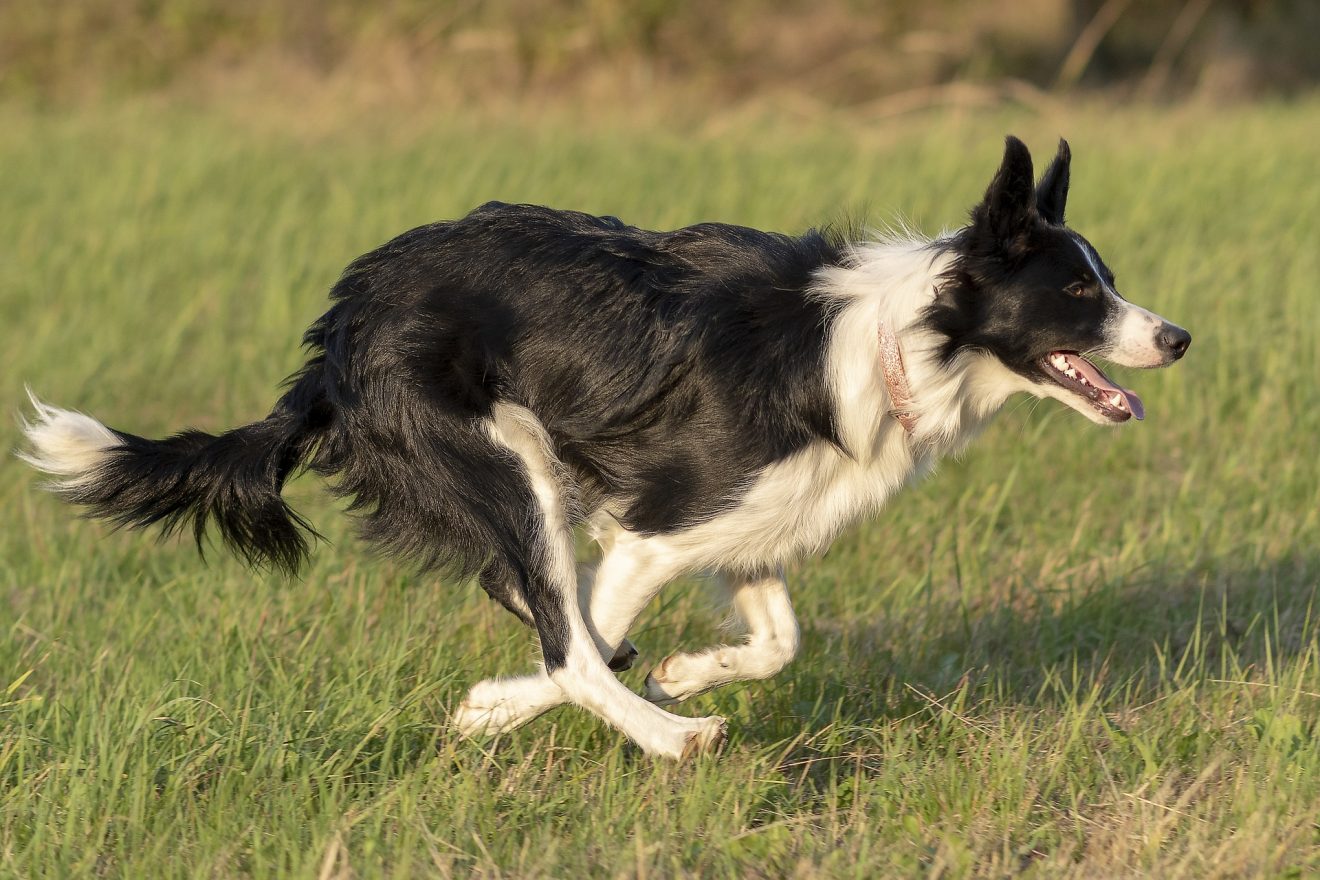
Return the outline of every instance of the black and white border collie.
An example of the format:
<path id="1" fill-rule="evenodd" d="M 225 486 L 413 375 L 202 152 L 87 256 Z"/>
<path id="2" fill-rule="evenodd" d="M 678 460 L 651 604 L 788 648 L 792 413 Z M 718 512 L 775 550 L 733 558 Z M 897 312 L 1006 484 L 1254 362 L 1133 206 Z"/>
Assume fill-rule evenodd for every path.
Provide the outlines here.
<path id="1" fill-rule="evenodd" d="M 309 526 L 280 497 L 285 479 L 304 465 L 327 477 L 360 515 L 364 535 L 392 555 L 469 576 L 539 636 L 544 668 L 530 675 L 478 682 L 453 714 L 458 729 L 470 735 L 508 731 L 565 702 L 587 708 L 650 753 L 676 759 L 718 748 L 727 729 L 722 717 L 679 717 L 660 708 L 726 683 L 773 676 L 794 657 L 800 637 L 781 568 L 791 559 L 825 550 L 844 527 L 874 510 L 941 457 L 962 448 L 1016 391 L 1056 399 L 1099 424 L 1116 424 L 1144 414 L 1139 397 L 1112 382 L 1088 358 L 1094 355 L 1128 367 L 1162 367 L 1184 355 L 1190 334 L 1124 299 L 1095 247 L 1063 224 L 1071 155 L 1065 142 L 1038 184 L 1026 145 L 1010 136 L 1000 167 L 966 227 L 935 239 L 852 240 L 847 234 L 811 231 L 797 238 L 711 222 L 669 232 L 644 231 L 609 218 L 524 205 L 486 204 L 461 219 L 413 229 L 352 263 L 331 292 L 332 305 L 304 336 L 311 355 L 266 419 L 215 436 L 192 429 L 163 440 L 145 439 L 36 401 L 24 460 L 57 478 L 52 487 L 64 498 L 120 525 L 192 529 L 200 542 L 209 523 L 248 561 L 295 570 L 307 555 Z M 748 635 L 738 644 L 667 656 L 654 668 L 639 696 L 614 677 L 636 654 L 625 636 L 645 605 L 674 578 L 700 570 L 721 576 Z M 573 531 L 582 525 L 604 554 L 591 577 L 578 578 Z"/>

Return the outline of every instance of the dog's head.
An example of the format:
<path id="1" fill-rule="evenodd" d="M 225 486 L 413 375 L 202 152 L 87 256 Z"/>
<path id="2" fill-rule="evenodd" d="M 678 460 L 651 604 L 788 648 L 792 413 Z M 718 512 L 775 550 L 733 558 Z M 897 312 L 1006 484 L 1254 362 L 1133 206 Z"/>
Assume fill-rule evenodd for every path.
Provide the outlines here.
<path id="1" fill-rule="evenodd" d="M 1058 153 L 1040 181 L 1035 183 L 1031 155 L 1020 139 L 1008 137 L 1003 160 L 982 201 L 972 210 L 971 223 L 952 238 L 954 261 L 937 288 L 937 296 L 926 317 L 942 338 L 941 357 L 950 362 L 964 352 L 981 352 L 1001 364 L 1013 389 L 1059 400 L 1100 424 L 1114 424 L 1145 416 L 1140 397 L 1111 381 L 1087 358 L 1094 355 L 1122 366 L 1145 368 L 1165 366 L 1182 357 L 1192 339 L 1187 331 L 1124 299 L 1117 291 L 1115 277 L 1091 243 L 1063 223 L 1071 160 L 1068 144 L 1061 140 Z"/>

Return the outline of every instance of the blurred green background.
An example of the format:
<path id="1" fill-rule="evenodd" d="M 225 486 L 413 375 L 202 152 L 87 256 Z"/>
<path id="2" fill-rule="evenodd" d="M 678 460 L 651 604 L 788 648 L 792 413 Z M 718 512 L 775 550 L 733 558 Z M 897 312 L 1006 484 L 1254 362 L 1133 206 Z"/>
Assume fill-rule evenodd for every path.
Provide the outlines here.
<path id="1" fill-rule="evenodd" d="M 118 0 L 6 0 L 0 7 L 0 94 L 41 100 L 166 88 L 215 88 L 237 72 L 302 81 L 342 77 L 390 90 L 472 101 L 513 96 L 638 97 L 662 89 L 694 90 L 714 104 L 785 93 L 831 106 L 861 107 L 897 92 L 971 82 L 1012 84 L 1019 95 L 1081 85 L 1148 97 L 1248 97 L 1310 88 L 1320 75 L 1320 5 L 1310 0 L 1042 0 L 979 3 L 974 0 L 724 0 L 507 0 L 503 2 L 409 0 L 369 3 L 346 0 Z"/>

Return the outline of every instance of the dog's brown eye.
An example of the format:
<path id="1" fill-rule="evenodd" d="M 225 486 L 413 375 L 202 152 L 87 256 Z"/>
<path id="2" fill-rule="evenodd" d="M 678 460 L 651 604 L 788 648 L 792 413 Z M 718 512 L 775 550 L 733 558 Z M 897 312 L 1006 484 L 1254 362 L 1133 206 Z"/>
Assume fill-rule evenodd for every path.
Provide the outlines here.
<path id="1" fill-rule="evenodd" d="M 1074 297 L 1084 297 L 1090 294 L 1092 286 L 1085 282 L 1075 282 L 1065 287 L 1065 292 Z"/>

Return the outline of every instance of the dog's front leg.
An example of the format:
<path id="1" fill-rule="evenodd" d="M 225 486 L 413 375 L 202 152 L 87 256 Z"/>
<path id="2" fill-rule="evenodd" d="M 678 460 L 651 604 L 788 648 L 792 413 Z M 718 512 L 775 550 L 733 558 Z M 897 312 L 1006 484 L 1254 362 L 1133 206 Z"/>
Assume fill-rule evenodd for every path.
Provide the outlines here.
<path id="1" fill-rule="evenodd" d="M 682 701 L 721 685 L 740 680 L 769 678 L 784 668 L 796 655 L 799 645 L 799 629 L 792 607 L 783 573 L 779 572 L 754 577 L 740 576 L 726 578 L 736 614 L 747 628 L 748 634 L 743 644 L 732 646 L 718 646 L 699 653 L 676 653 L 664 659 L 646 679 L 646 695 L 651 701 L 664 704 Z"/>

